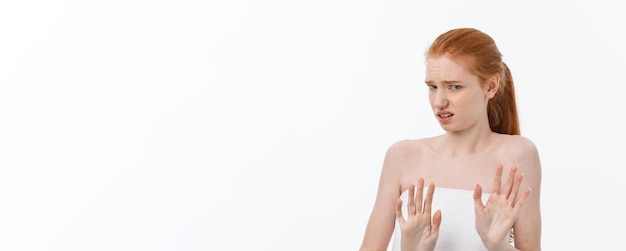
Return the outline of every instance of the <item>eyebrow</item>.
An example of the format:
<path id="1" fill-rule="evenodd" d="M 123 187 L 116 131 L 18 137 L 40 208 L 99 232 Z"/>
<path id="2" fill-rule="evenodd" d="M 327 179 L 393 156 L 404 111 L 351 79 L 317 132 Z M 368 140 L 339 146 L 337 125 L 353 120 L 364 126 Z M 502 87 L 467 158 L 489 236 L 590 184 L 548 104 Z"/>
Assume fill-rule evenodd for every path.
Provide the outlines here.
<path id="1" fill-rule="evenodd" d="M 451 84 L 457 84 L 461 83 L 461 81 L 455 80 L 442 80 L 444 81 L 440 81 L 444 84 L 450 85 Z M 428 84 L 432 84 L 436 81 L 430 80 L 426 80 L 425 83 Z"/>

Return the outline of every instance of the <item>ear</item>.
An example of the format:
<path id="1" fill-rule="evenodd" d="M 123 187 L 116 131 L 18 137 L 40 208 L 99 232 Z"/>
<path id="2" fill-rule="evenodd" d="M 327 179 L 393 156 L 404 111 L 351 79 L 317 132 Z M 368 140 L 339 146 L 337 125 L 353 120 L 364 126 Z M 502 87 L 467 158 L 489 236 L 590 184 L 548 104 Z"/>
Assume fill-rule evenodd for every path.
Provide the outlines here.
<path id="1" fill-rule="evenodd" d="M 488 79 L 487 85 L 486 96 L 489 99 L 493 98 L 497 92 L 500 82 L 500 76 L 498 75 L 496 75 Z"/>

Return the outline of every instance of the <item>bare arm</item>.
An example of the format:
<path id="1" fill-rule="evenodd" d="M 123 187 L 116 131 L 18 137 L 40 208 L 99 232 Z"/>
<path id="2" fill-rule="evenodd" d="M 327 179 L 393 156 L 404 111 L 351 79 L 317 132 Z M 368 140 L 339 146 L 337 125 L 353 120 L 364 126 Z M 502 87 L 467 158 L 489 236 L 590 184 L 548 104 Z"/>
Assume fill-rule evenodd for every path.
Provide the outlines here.
<path id="1" fill-rule="evenodd" d="M 536 146 L 529 140 L 525 139 L 519 145 L 518 159 L 517 162 L 521 172 L 524 174 L 524 180 L 521 185 L 522 190 L 528 188 L 532 189 L 529 196 L 521 207 L 513 227 L 514 231 L 514 239 L 515 247 L 520 250 L 541 251 L 541 231 L 542 227 L 540 206 L 541 176 L 542 173 L 539 155 Z"/>
<path id="2" fill-rule="evenodd" d="M 541 214 L 540 212 L 541 166 L 538 152 L 534 144 L 529 140 L 523 137 L 519 137 L 514 140 L 508 141 L 510 142 L 501 149 L 504 149 L 503 156 L 510 157 L 511 164 L 517 167 L 517 173 L 522 181 L 516 189 L 517 193 L 514 205 L 520 203 L 520 207 L 517 211 L 513 225 L 514 245 L 500 245 L 493 250 L 510 250 L 541 251 Z M 519 199 L 525 198 L 522 203 Z"/>
<path id="3" fill-rule="evenodd" d="M 401 192 L 401 187 L 399 179 L 399 171 L 403 156 L 401 143 L 396 143 L 390 147 L 387 151 L 380 176 L 376 198 L 374 206 L 367 224 L 363 240 L 359 251 L 380 250 L 387 250 L 394 229 L 396 216 L 396 204 Z"/>

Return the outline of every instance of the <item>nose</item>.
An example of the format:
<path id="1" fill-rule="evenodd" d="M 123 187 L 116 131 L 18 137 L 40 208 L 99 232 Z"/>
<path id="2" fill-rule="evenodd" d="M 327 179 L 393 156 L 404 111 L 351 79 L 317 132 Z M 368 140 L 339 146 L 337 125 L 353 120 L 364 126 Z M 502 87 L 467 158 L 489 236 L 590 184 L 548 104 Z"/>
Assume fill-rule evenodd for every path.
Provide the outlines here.
<path id="1" fill-rule="evenodd" d="M 447 95 L 444 90 L 438 89 L 432 93 L 431 100 L 432 106 L 438 110 L 441 110 L 447 107 L 448 103 Z"/>

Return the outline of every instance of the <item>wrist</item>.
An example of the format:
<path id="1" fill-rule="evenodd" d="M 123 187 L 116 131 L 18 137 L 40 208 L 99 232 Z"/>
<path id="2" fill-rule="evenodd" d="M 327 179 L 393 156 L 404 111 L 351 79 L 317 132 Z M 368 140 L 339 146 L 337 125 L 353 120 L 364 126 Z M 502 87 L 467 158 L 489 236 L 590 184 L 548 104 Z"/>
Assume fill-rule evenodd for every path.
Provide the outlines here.
<path id="1" fill-rule="evenodd" d="M 499 251 L 516 250 L 508 241 L 504 240 L 496 243 L 493 243 L 486 245 L 487 250 L 490 251 Z"/>

